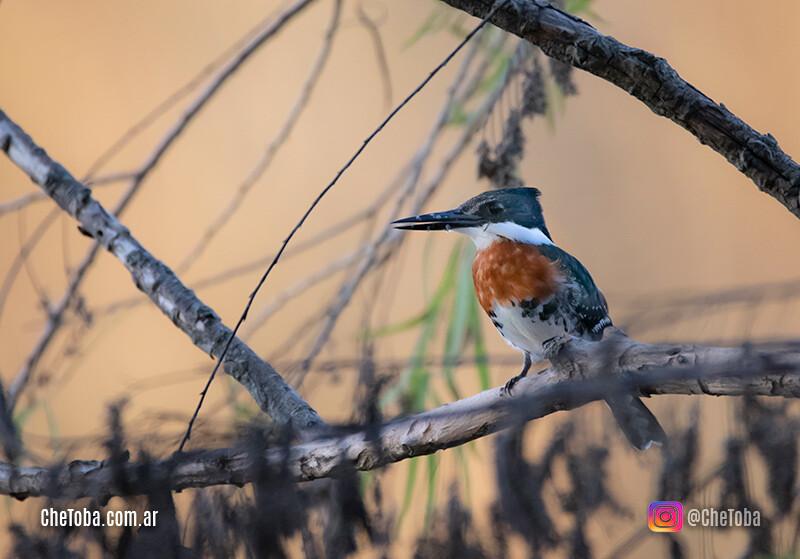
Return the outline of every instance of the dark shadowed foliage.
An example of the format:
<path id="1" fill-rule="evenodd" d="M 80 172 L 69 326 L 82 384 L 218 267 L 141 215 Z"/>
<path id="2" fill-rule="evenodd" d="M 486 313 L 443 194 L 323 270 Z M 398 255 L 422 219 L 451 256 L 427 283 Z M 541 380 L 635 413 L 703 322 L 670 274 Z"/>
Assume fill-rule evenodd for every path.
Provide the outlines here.
<path id="1" fill-rule="evenodd" d="M 123 498 L 127 509 L 155 509 L 159 511 L 158 527 L 118 530 L 103 528 L 42 529 L 36 525 L 12 526 L 14 557 L 70 558 L 92 553 L 107 557 L 230 557 L 241 553 L 254 558 L 281 558 L 295 556 L 298 549 L 310 558 L 347 558 L 369 549 L 383 557 L 392 557 L 393 532 L 395 503 L 385 503 L 383 476 L 341 467 L 333 478 L 303 483 L 291 480 L 285 463 L 269 464 L 261 458 L 265 449 L 287 450 L 292 440 L 287 431 L 267 431 L 254 425 L 248 429 L 239 447 L 250 452 L 255 483 L 239 488 L 233 486 L 192 490 L 191 510 L 181 515 L 176 509 L 168 477 L 157 473 L 144 453 L 139 453 L 137 476 L 148 488 L 143 496 Z M 498 497 L 488 511 L 488 525 L 478 525 L 455 484 L 451 487 L 449 500 L 432 508 L 427 522 L 419 525 L 414 557 L 494 559 L 508 556 L 511 542 L 524 545 L 531 557 L 549 556 L 587 558 L 598 556 L 591 526 L 612 517 L 634 524 L 637 517 L 613 491 L 605 465 L 618 449 L 602 447 L 575 436 L 573 423 L 565 423 L 533 460 L 525 450 L 525 423 L 497 435 L 493 456 Z M 788 528 L 798 524 L 798 513 L 792 510 L 796 440 L 791 436 L 796 420 L 784 408 L 761 400 L 745 399 L 735 427 L 747 436 L 729 438 L 724 459 L 706 478 L 697 478 L 699 416 L 692 413 L 686 431 L 672 433 L 668 447 L 661 449 L 661 474 L 652 488 L 652 499 L 692 501 L 699 491 L 713 483 L 720 487 L 718 507 L 761 511 L 761 526 L 749 529 L 745 558 L 769 552 Z M 123 432 L 120 407 L 111 408 L 107 461 L 124 465 L 130 460 L 126 445 L 134 444 Z M 747 456 L 758 456 L 770 472 L 762 488 L 747 485 Z M 679 534 L 664 537 L 665 551 L 671 557 L 686 557 L 684 538 Z M 622 548 L 619 556 L 635 556 L 640 527 Z M 119 497 L 109 502 L 86 500 L 78 504 L 104 513 Z M 47 504 L 56 508 L 76 507 L 76 502 L 53 497 Z M 114 483 L 126 488 L 126 469 L 119 466 Z M 377 398 L 380 390 L 364 390 L 365 399 Z M 768 495 L 772 507 L 758 501 L 754 495 Z M 361 402 L 358 409 L 372 410 L 375 403 Z M 353 430 L 355 425 L 342 426 L 343 433 Z"/>
<path id="2" fill-rule="evenodd" d="M 437 515 L 429 529 L 418 540 L 414 559 L 425 559 L 430 557 L 476 559 L 484 559 L 488 557 L 473 526 L 471 513 L 464 509 L 457 492 L 453 490 L 445 511 Z"/>

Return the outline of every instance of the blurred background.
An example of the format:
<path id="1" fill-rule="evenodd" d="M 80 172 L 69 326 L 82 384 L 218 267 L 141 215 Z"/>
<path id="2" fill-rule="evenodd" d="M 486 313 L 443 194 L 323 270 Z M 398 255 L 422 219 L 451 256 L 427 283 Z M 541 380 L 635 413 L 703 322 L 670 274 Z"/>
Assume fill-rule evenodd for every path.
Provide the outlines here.
<path id="1" fill-rule="evenodd" d="M 485 30 L 471 43 L 380 133 L 311 216 L 260 293 L 242 333 L 250 346 L 273 365 L 329 423 L 363 422 L 364 363 L 370 363 L 383 417 L 419 411 L 502 384 L 519 369 L 519 358 L 474 306 L 469 266 L 472 248 L 456 235 L 395 234 L 385 227 L 392 218 L 453 207 L 497 183 L 478 175 L 480 144 L 486 169 L 500 160 L 510 126 L 519 122 L 526 141 L 521 157 L 511 157 L 512 181 L 540 188 L 547 225 L 557 244 L 583 261 L 608 299 L 613 321 L 641 342 L 681 341 L 726 345 L 794 339 L 800 334 L 799 220 L 692 135 L 602 79 L 558 66 L 496 30 Z M 229 326 L 234 324 L 265 266 L 307 207 L 377 124 L 454 48 L 478 21 L 433 0 L 344 2 L 310 1 L 286 18 L 294 3 L 188 1 L 120 3 L 3 0 L 0 9 L 0 107 L 72 174 L 94 185 L 94 194 L 109 210 L 132 191 L 120 219 L 149 251 L 173 269 Z M 110 403 L 124 401 L 124 424 L 132 446 L 162 457 L 174 451 L 213 364 L 135 288 L 121 263 L 104 252 L 97 255 L 18 400 L 14 417 L 34 463 L 101 457 Z M 572 0 L 564 6 L 622 42 L 663 56 L 682 77 L 760 132 L 772 134 L 787 154 L 800 154 L 800 41 L 797 2 L 638 2 Z M 14 385 L 92 243 L 6 158 L 0 162 L 0 375 L 6 388 Z M 601 462 L 609 490 L 621 504 L 585 520 L 585 536 L 595 556 L 669 556 L 671 539 L 645 529 L 646 506 L 658 497 L 660 454 L 628 450 L 605 406 L 598 403 L 536 421 L 525 429 L 525 456 L 536 461 L 569 419 L 572 445 L 599 445 L 609 453 Z M 411 557 L 455 491 L 473 518 L 469 533 L 489 541 L 496 497 L 495 435 L 460 448 L 398 464 L 361 478 L 365 493 L 380 478 L 391 556 Z M 699 437 L 692 467 L 699 480 L 720 468 L 729 438 L 743 434 L 738 399 L 662 396 L 647 402 L 669 433 L 679 434 L 694 423 Z M 238 383 L 220 375 L 212 386 L 190 448 L 231 446 L 241 422 L 264 417 Z M 680 534 L 689 556 L 732 557 L 748 547 L 747 530 L 694 529 Z M 253 38 L 272 26 L 281 27 L 210 96 L 145 176 L 141 172 L 174 128 Z M 4 499 L 2 524 L 35 522 L 43 500 L 21 504 Z M 746 481 L 754 495 L 767 495 L 768 462 L 750 451 Z M 774 556 L 793 556 L 794 524 L 774 533 Z M 716 503 L 722 487 L 719 481 L 697 486 L 685 502 Z M 510 539 L 509 555 L 527 556 L 522 536 Z M 534 95 L 538 109 L 513 121 L 526 102 Z M 557 525 L 569 516 L 552 508 Z M 190 495 L 181 494 L 178 507 L 188 507 Z"/>

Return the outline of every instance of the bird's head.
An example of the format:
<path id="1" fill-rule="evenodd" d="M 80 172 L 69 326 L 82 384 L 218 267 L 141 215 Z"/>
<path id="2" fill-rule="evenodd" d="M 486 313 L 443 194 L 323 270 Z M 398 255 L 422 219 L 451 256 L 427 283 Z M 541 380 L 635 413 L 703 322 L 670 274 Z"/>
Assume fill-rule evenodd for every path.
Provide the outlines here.
<path id="1" fill-rule="evenodd" d="M 538 199 L 540 191 L 534 188 L 509 188 L 484 192 L 467 201 L 454 210 L 420 215 L 398 220 L 393 223 L 397 229 L 431 231 L 440 230 L 461 232 L 470 236 L 479 248 L 484 248 L 499 239 L 506 239 L 538 245 L 553 244 L 543 218 L 542 209 Z"/>

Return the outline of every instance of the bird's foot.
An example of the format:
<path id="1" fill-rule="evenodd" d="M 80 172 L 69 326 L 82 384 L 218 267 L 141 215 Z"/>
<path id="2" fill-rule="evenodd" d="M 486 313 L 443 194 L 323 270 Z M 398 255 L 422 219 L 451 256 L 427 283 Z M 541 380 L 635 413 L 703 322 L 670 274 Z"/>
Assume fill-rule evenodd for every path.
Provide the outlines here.
<path id="1" fill-rule="evenodd" d="M 520 373 L 516 376 L 510 379 L 506 384 L 503 389 L 507 395 L 511 396 L 512 390 L 515 384 L 521 379 L 526 376 L 530 369 L 532 364 L 532 358 L 530 353 L 526 351 L 527 352 L 523 352 L 524 358 L 524 362 L 523 367 Z"/>
<path id="2" fill-rule="evenodd" d="M 511 378 L 504 386 L 503 390 L 508 396 L 512 396 L 512 392 L 513 388 L 517 383 L 521 379 L 526 375 L 518 375 Z"/>

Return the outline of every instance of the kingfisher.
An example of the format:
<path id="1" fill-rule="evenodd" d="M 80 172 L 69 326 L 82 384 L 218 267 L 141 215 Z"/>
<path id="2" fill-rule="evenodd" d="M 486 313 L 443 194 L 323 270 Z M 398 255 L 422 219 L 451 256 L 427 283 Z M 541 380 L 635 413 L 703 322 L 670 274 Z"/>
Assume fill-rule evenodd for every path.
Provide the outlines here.
<path id="1" fill-rule="evenodd" d="M 397 220 L 393 224 L 397 229 L 429 231 L 454 231 L 468 235 L 477 247 L 472 267 L 475 292 L 479 303 L 506 342 L 524 355 L 523 367 L 520 373 L 509 380 L 503 389 L 511 396 L 514 385 L 529 372 L 533 362 L 546 359 L 544 346 L 552 340 L 571 337 L 594 341 L 602 339 L 604 329 L 612 325 L 606 300 L 587 270 L 577 259 L 555 245 L 545 224 L 538 189 L 520 187 L 487 191 L 472 198 L 454 210 L 425 214 Z M 643 451 L 653 443 L 660 445 L 666 441 L 666 435 L 655 417 L 639 398 L 630 393 L 606 401 L 622 431 L 635 448 Z"/>

